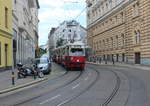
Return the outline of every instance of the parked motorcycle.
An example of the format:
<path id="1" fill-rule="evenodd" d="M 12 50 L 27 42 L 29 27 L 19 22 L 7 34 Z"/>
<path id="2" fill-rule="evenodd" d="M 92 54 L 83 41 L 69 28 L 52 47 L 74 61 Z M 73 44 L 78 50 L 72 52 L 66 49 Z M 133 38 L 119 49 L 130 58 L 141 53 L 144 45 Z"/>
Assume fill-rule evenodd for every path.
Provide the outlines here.
<path id="1" fill-rule="evenodd" d="M 18 80 L 20 78 L 26 78 L 26 76 L 34 76 L 35 79 L 37 75 L 39 78 L 43 78 L 44 76 L 43 71 L 41 69 L 37 68 L 37 66 L 38 65 L 34 64 L 33 65 L 29 67 L 30 66 L 25 66 L 21 63 L 19 63 L 17 64 L 18 74 L 17 72 L 18 76 Z"/>
<path id="2" fill-rule="evenodd" d="M 34 64 L 33 66 L 33 70 L 36 75 L 40 78 L 43 78 L 44 76 L 44 75 L 43 71 L 39 68 L 38 69 L 37 64 Z"/>
<path id="3" fill-rule="evenodd" d="M 17 71 L 18 80 L 20 78 L 26 78 L 27 74 L 27 71 L 23 68 L 23 64 L 21 62 L 17 64 L 18 73 Z"/>

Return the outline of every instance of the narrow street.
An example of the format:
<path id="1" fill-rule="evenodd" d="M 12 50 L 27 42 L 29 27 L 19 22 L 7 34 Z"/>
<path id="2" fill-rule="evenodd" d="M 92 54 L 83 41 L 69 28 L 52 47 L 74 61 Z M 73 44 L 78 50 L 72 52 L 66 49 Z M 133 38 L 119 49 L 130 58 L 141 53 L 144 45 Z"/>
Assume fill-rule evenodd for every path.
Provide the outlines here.
<path id="1" fill-rule="evenodd" d="M 139 70 L 132 68 L 112 66 L 110 66 L 100 65 L 102 66 L 87 64 L 85 70 L 86 71 L 70 71 L 66 72 L 60 76 L 58 77 L 53 78 L 34 86 L 26 88 L 20 91 L 16 91 L 6 95 L 1 96 L 0 99 L 1 106 L 93 106 L 145 106 L 149 106 L 148 102 L 148 98 L 150 94 L 147 92 L 150 92 L 150 88 L 147 78 L 148 80 L 148 74 L 149 72 L 143 70 Z M 63 71 L 66 71 L 61 67 L 57 65 L 56 64 L 57 69 L 59 69 Z M 142 75 L 141 72 L 144 74 L 146 75 Z"/>

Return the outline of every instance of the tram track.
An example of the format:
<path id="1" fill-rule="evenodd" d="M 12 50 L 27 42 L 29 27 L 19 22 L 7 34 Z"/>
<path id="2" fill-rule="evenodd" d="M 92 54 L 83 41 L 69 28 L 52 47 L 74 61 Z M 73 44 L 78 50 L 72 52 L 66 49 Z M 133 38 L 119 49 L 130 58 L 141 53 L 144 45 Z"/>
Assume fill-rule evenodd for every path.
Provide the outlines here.
<path id="1" fill-rule="evenodd" d="M 66 86 L 72 83 L 78 79 L 79 77 L 80 79 L 81 74 L 82 76 L 83 71 L 80 71 L 79 75 L 76 75 L 78 76 L 68 82 L 50 91 L 45 92 L 37 96 L 30 98 L 28 98 L 28 99 L 18 103 L 17 103 L 12 106 L 18 106 L 25 103 L 29 102 L 38 98 L 45 95 L 46 94 L 50 92 L 53 92 Z M 66 72 L 63 76 L 67 75 L 69 72 L 67 70 Z M 62 76 L 61 75 L 61 77 L 62 77 Z"/>
<path id="2" fill-rule="evenodd" d="M 113 72 L 116 77 L 116 83 L 115 88 L 114 88 L 112 93 L 111 94 L 105 101 L 101 106 L 107 106 L 112 100 L 115 96 L 119 90 L 121 82 L 121 80 L 117 73 L 114 71 L 110 71 Z"/>
<path id="3" fill-rule="evenodd" d="M 89 85 L 87 86 L 89 87 L 87 87 L 82 91 L 69 99 L 64 101 L 64 102 L 61 103 L 55 106 L 62 106 L 68 103 L 77 98 L 89 90 L 98 80 L 100 76 L 100 72 L 96 70 L 94 71 L 98 74 L 97 75 L 94 81 Z"/>
<path id="4" fill-rule="evenodd" d="M 112 92 L 106 99 L 102 104 L 99 105 L 101 106 L 109 106 L 107 105 L 111 102 L 118 92 L 121 84 L 121 79 L 117 73 L 118 72 L 111 70 L 107 70 L 113 73 L 116 77 L 116 83 L 114 88 Z M 98 71 L 98 70 L 92 67 L 93 69 Z"/>

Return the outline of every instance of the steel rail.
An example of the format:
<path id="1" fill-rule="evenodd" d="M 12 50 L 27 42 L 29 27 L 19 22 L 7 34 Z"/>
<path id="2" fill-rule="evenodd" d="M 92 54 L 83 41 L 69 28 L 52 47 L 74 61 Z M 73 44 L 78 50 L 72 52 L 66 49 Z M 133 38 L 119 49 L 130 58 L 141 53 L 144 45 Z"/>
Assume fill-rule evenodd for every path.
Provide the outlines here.
<path id="1" fill-rule="evenodd" d="M 29 98 L 26 100 L 15 104 L 12 106 L 18 106 L 25 103 L 29 102 L 38 98 L 45 95 L 46 94 L 50 92 L 50 91 L 46 91 L 48 92 L 45 92 L 41 94 L 40 94 L 37 96 L 30 98 Z M 55 88 L 56 89 L 51 90 L 51 93 L 52 92 L 62 88 L 72 83 L 78 79 L 79 77 L 80 79 L 80 77 L 83 73 L 83 71 L 80 71 L 79 75 L 73 79 L 66 83 L 60 86 Z M 65 75 L 62 76 L 64 76 L 68 74 L 70 72 L 66 71 Z"/>
<path id="2" fill-rule="evenodd" d="M 70 102 L 78 97 L 89 90 L 98 80 L 100 76 L 100 72 L 96 70 L 94 70 L 97 74 L 97 75 L 94 81 L 87 87 L 82 91 L 73 97 L 67 100 L 66 100 L 62 103 L 60 104 L 62 105 L 59 104 L 55 106 L 62 106 Z"/>

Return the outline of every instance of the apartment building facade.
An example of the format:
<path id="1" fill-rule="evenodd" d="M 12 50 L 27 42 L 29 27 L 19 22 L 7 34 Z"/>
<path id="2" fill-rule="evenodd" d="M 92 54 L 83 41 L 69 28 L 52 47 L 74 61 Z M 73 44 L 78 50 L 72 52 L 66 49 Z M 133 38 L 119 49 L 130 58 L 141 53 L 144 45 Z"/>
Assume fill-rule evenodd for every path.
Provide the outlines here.
<path id="1" fill-rule="evenodd" d="M 87 33 L 88 43 L 93 49 L 93 54 L 102 58 L 102 60 L 112 61 L 113 60 L 117 62 L 124 62 L 132 64 L 141 64 L 150 65 L 150 12 L 150 1 L 148 0 L 88 0 L 86 1 L 87 5 Z"/>
<path id="2" fill-rule="evenodd" d="M 3 70 L 10 69 L 12 65 L 12 0 L 0 0 L 0 71 Z"/>
<path id="3" fill-rule="evenodd" d="M 50 49 L 49 53 L 51 53 L 53 49 L 57 48 L 58 47 L 58 43 L 60 40 L 61 39 L 63 41 L 62 44 L 63 45 L 70 42 L 80 41 L 86 44 L 85 45 L 87 44 L 87 34 L 86 29 L 82 26 L 76 21 L 74 20 L 70 20 L 72 21 L 65 21 L 62 23 L 56 28 L 52 28 L 48 36 L 50 37 L 48 37 L 49 41 L 49 51 Z"/>
<path id="4" fill-rule="evenodd" d="M 35 52 L 38 47 L 38 22 L 39 24 L 38 13 L 39 5 L 38 0 L 13 0 L 13 14 L 12 12 L 13 18 L 13 41 L 14 45 L 13 48 L 14 62 L 15 64 L 19 62 L 25 63 L 27 62 L 29 58 L 34 58 L 36 54 L 35 53 Z"/>

